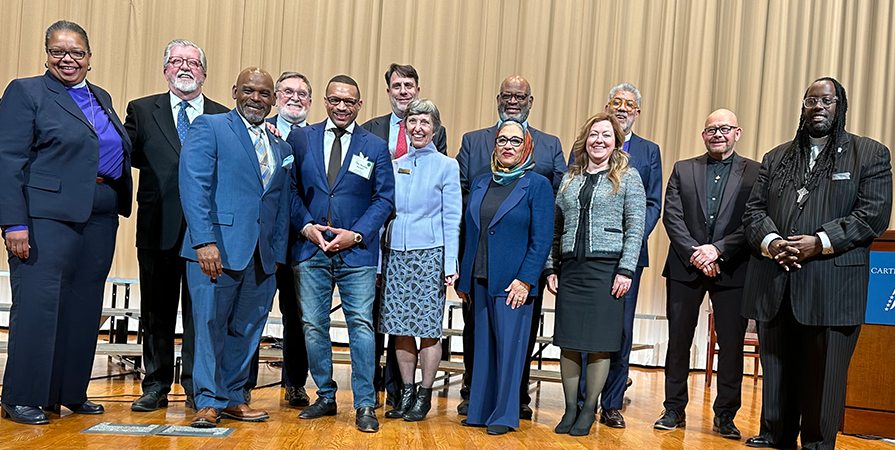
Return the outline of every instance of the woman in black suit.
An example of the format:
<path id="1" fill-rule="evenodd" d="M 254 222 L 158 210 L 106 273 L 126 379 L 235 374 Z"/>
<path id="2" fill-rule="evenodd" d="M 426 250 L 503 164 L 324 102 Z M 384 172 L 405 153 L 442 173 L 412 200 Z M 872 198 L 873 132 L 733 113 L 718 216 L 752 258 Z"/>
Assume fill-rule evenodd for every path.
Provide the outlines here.
<path id="1" fill-rule="evenodd" d="M 104 408 L 87 400 L 86 392 L 92 368 L 103 301 L 104 284 L 110 270 L 119 216 L 131 213 L 130 143 L 106 91 L 85 81 L 92 57 L 86 32 L 74 22 L 58 21 L 46 30 L 47 72 L 42 76 L 12 80 L 0 101 L 0 206 L 0 224 L 8 251 L 12 297 L 7 365 L 4 377 L 1 415 L 23 424 L 45 424 L 50 421 L 40 407 L 50 407 L 58 413 L 60 405 L 80 414 L 103 414 Z"/>

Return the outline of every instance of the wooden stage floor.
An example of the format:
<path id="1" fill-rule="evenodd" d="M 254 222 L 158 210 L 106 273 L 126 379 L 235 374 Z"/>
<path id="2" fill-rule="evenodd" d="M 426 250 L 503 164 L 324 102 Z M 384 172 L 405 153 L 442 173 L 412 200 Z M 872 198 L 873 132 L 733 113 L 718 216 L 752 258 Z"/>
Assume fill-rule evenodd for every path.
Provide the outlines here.
<path id="1" fill-rule="evenodd" d="M 101 422 L 187 425 L 193 413 L 185 411 L 182 395 L 170 396 L 173 401 L 169 407 L 152 413 L 135 413 L 130 410 L 130 403 L 140 394 L 140 381 L 131 376 L 95 380 L 89 385 L 90 398 L 106 407 L 106 414 L 99 416 L 74 415 L 64 410 L 62 417 L 49 413 L 51 424 L 46 426 L 23 426 L 5 419 L 0 420 L 0 448 L 107 449 L 389 449 L 576 449 L 589 448 L 612 449 L 745 449 L 743 442 L 720 438 L 711 431 L 713 391 L 704 389 L 704 375 L 693 373 L 690 378 L 691 403 L 687 411 L 687 428 L 670 431 L 659 431 L 652 428 L 662 409 L 664 373 L 653 369 L 632 369 L 633 386 L 627 391 L 624 413 L 628 427 L 622 430 L 597 425 L 589 436 L 576 438 L 552 433 L 562 414 L 563 405 L 561 384 L 545 382 L 532 385 L 534 417 L 532 421 L 523 421 L 519 430 L 497 437 L 486 435 L 484 429 L 462 427 L 456 409 L 459 402 L 459 376 L 454 376 L 450 384 L 437 383 L 431 412 L 426 420 L 416 423 L 384 419 L 382 409 L 377 410 L 382 430 L 376 434 L 364 434 L 355 429 L 350 390 L 350 367 L 337 363 L 334 373 L 339 387 L 337 416 L 308 421 L 298 419 L 299 409 L 287 407 L 283 399 L 283 390 L 277 386 L 257 389 L 253 392 L 253 407 L 266 409 L 272 418 L 264 423 L 245 423 L 224 419 L 219 426 L 236 428 L 228 438 L 95 435 L 79 433 L 84 429 Z M 757 434 L 759 424 L 761 381 L 755 386 L 750 376 L 743 381 L 743 405 L 736 422 L 745 437 Z M 837 449 L 895 449 L 891 444 L 840 435 Z M 103 356 L 95 359 L 94 376 L 113 375 L 127 371 Z M 264 364 L 260 371 L 259 386 L 279 381 L 279 369 Z M 313 381 L 309 380 L 309 392 L 314 399 Z M 0 368 L 5 367 L 5 355 L 0 355 Z M 175 394 L 183 393 L 176 385 Z"/>

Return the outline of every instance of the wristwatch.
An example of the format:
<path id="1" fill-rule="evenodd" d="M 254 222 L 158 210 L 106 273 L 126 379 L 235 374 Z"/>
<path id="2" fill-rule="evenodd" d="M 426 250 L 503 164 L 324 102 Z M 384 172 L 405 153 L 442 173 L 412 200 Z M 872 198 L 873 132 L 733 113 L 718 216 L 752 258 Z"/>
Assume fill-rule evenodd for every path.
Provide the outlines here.
<path id="1" fill-rule="evenodd" d="M 354 243 L 357 244 L 361 243 L 363 241 L 363 237 L 360 233 L 354 232 Z"/>

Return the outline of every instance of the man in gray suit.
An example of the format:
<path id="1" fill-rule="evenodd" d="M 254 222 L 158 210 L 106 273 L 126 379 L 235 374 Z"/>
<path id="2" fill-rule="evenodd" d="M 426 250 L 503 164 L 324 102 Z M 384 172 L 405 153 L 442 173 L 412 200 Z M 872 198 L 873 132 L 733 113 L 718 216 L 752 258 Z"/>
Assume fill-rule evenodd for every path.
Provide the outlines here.
<path id="1" fill-rule="evenodd" d="M 750 260 L 744 295 L 743 315 L 757 320 L 764 377 L 760 434 L 745 441 L 749 447 L 793 448 L 800 434 L 802 449 L 833 449 L 844 409 L 847 372 L 865 315 L 869 269 L 869 251 L 872 241 L 887 229 L 892 205 L 892 177 L 889 150 L 877 141 L 845 132 L 847 104 L 845 89 L 833 78 L 820 78 L 805 92 L 799 126 L 794 140 L 777 147 L 765 155 L 742 221 L 746 236 L 754 252 Z"/>
<path id="2" fill-rule="evenodd" d="M 665 367 L 665 409 L 660 419 L 654 424 L 655 429 L 671 430 L 685 425 L 691 348 L 704 297 L 708 293 L 711 299 L 720 349 L 718 369 L 718 393 L 713 406 L 715 414 L 713 430 L 725 438 L 740 439 L 740 433 L 733 420 L 741 405 L 741 389 L 743 373 L 743 341 L 748 322 L 741 314 L 743 288 L 750 252 L 743 232 L 742 215 L 759 170 L 760 163 L 736 154 L 735 146 L 742 133 L 735 115 L 730 110 L 720 109 L 710 114 L 701 133 L 707 153 L 675 164 L 666 190 L 663 223 L 671 242 L 662 276 L 666 277 L 667 309 L 669 336 Z"/>
<path id="3" fill-rule="evenodd" d="M 522 76 L 515 75 L 507 78 L 501 83 L 499 92 L 496 98 L 499 121 L 493 126 L 466 133 L 462 138 L 462 145 L 456 158 L 459 164 L 461 187 L 465 205 L 472 181 L 480 175 L 491 172 L 491 156 L 494 149 L 498 126 L 504 121 L 512 118 L 522 123 L 532 137 L 535 166 L 534 171 L 546 177 L 551 183 L 555 195 L 567 169 L 560 141 L 557 137 L 540 131 L 529 125 L 527 120 L 534 101 L 530 85 Z M 472 297 L 468 295 L 468 301 L 463 303 L 464 325 L 463 339 L 465 374 L 461 395 L 463 400 L 458 407 L 458 413 L 465 416 L 468 405 L 469 387 L 472 377 L 473 366 L 474 328 Z M 539 282 L 540 289 L 534 304 L 532 325 L 528 345 L 527 358 L 520 388 L 520 419 L 531 420 L 532 412 L 529 406 L 531 399 L 528 391 L 531 356 L 537 336 L 537 332 L 543 300 L 543 288 L 546 284 L 546 276 L 542 276 Z"/>

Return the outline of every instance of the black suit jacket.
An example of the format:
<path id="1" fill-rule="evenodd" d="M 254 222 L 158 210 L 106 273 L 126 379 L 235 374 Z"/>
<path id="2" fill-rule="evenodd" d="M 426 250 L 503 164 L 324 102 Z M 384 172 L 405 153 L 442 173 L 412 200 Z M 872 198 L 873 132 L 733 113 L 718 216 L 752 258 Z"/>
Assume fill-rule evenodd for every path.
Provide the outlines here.
<path id="1" fill-rule="evenodd" d="M 795 318 L 800 324 L 820 326 L 855 326 L 864 322 L 869 274 L 869 249 L 873 240 L 887 229 L 892 206 L 892 176 L 889 150 L 884 145 L 869 138 L 846 134 L 838 144 L 833 177 L 820 180 L 800 208 L 796 205 L 797 191 L 790 183 L 778 194 L 782 182 L 780 162 L 792 143 L 781 144 L 764 156 L 757 181 L 746 207 L 743 222 L 746 238 L 754 251 L 749 263 L 742 311 L 744 316 L 766 322 L 776 317 L 788 283 L 790 299 Z M 773 260 L 761 255 L 761 242 L 769 233 L 776 233 L 784 238 L 794 235 L 812 235 L 823 230 L 829 237 L 834 253 L 830 255 L 819 254 L 802 262 L 800 268 L 787 272 Z"/>
<path id="2" fill-rule="evenodd" d="M 374 118 L 361 125 L 361 127 L 382 139 L 388 143 L 389 139 L 389 133 L 391 113 Z M 443 125 L 435 134 L 433 138 L 433 142 L 439 152 L 446 155 L 447 147 L 446 129 Z M 394 160 L 394 156 L 392 153 L 392 157 Z"/>
<path id="3" fill-rule="evenodd" d="M 133 166 L 140 170 L 139 182 L 136 198 L 138 204 L 136 234 L 136 246 L 141 249 L 168 250 L 180 244 L 185 228 L 178 187 L 178 171 L 181 147 L 171 108 L 169 92 L 132 100 L 127 106 L 125 126 L 133 148 Z M 203 114 L 216 114 L 229 112 L 228 108 L 205 97 Z"/>
<path id="4" fill-rule="evenodd" d="M 99 160 L 97 135 L 89 119 L 82 111 L 61 82 L 47 71 L 43 76 L 15 79 L 7 86 L 0 109 L 0 226 L 28 225 L 28 217 L 42 218 L 77 223 L 87 222 L 92 212 Z M 131 147 L 119 118 L 113 108 L 111 96 L 100 87 L 87 82 L 88 87 L 122 139 L 123 161 L 122 176 L 109 183 L 118 194 L 118 214 L 129 217 L 131 210 Z"/>
<path id="5" fill-rule="evenodd" d="M 713 280 L 720 286 L 743 286 L 749 257 L 749 248 L 743 232 L 742 217 L 746 203 L 759 172 L 760 163 L 734 153 L 728 180 L 722 195 L 721 204 L 712 237 L 707 236 L 706 215 L 706 169 L 709 156 L 705 154 L 675 163 L 666 189 L 663 222 L 670 241 L 668 254 L 662 275 L 671 279 L 688 282 L 695 280 L 704 273 L 689 262 L 694 250 L 690 247 L 711 243 L 721 252 L 720 275 Z"/>

